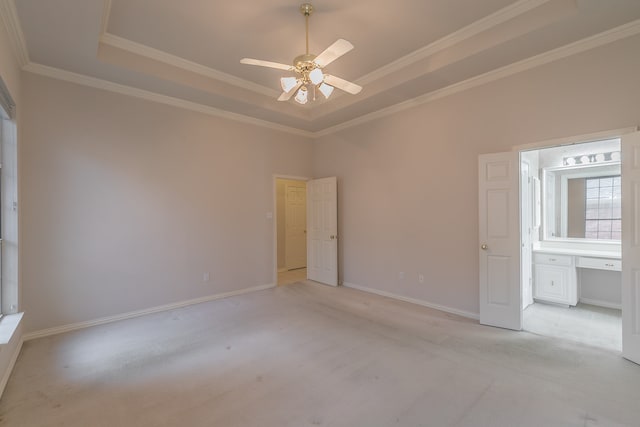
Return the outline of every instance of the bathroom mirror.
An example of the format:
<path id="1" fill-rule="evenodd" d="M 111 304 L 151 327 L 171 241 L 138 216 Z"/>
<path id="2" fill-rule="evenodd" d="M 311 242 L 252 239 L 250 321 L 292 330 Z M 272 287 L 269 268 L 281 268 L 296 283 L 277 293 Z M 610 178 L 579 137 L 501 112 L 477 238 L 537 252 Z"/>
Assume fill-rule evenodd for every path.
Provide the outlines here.
<path id="1" fill-rule="evenodd" d="M 545 239 L 579 239 L 621 241 L 621 170 L 619 161 L 603 164 L 555 167 L 543 169 L 543 229 Z"/>

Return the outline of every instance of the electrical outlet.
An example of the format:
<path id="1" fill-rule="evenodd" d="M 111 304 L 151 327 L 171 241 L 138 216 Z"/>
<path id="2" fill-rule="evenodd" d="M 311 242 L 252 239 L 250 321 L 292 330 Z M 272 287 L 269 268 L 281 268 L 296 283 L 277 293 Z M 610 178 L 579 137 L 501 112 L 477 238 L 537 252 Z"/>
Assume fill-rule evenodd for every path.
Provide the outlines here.
<path id="1" fill-rule="evenodd" d="M 403 272 L 399 272 L 398 277 L 399 280 L 404 280 L 405 276 L 405 273 Z"/>
<path id="2" fill-rule="evenodd" d="M 206 282 L 210 280 L 210 274 L 209 272 L 205 272 L 203 275 L 203 281 Z"/>
<path id="3" fill-rule="evenodd" d="M 424 276 L 423 274 L 419 274 L 418 277 L 419 284 L 420 283 L 424 283 Z"/>

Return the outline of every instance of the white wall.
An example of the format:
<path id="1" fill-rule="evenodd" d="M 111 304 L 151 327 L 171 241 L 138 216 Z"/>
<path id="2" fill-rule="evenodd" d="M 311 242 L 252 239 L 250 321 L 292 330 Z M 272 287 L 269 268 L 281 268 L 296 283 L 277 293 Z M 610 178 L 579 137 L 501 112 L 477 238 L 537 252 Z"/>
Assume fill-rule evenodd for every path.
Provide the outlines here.
<path id="1" fill-rule="evenodd" d="M 339 199 L 340 268 L 343 281 L 437 304 L 472 313 L 478 313 L 478 204 L 477 159 L 479 154 L 511 150 L 515 146 L 549 139 L 638 125 L 640 121 L 640 54 L 640 37 L 636 36 L 408 110 L 321 138 L 314 146 L 314 176 L 338 175 L 341 185 Z M 418 284 L 417 273 L 425 273 L 425 284 Z M 407 273 L 404 280 L 397 279 L 400 271 Z"/>
<path id="2" fill-rule="evenodd" d="M 273 211 L 273 174 L 308 176 L 311 171 L 311 142 L 292 135 L 25 73 L 23 77 L 23 114 L 29 125 L 23 128 L 22 172 L 23 288 L 27 332 L 84 321 L 225 292 L 273 283 L 273 223 L 265 214 Z M 203 272 L 210 272 L 210 282 L 203 281 Z"/>

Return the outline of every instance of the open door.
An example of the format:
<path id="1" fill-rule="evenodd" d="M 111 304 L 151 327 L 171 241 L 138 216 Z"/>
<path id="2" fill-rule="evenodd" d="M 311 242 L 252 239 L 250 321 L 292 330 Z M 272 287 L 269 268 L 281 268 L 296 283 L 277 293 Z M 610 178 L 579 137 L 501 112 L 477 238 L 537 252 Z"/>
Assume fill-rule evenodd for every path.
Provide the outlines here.
<path id="1" fill-rule="evenodd" d="M 285 265 L 288 270 L 297 269 L 306 267 L 307 259 L 307 252 L 306 225 L 307 221 L 306 212 L 306 183 L 302 181 L 289 181 L 285 186 Z"/>
<path id="2" fill-rule="evenodd" d="M 640 131 L 622 137 L 622 274 L 622 315 L 623 337 L 623 357 L 640 364 Z"/>
<path id="3" fill-rule="evenodd" d="M 331 177 L 307 181 L 307 275 L 308 279 L 334 286 L 338 286 L 337 233 L 337 177 Z"/>
<path id="4" fill-rule="evenodd" d="M 522 322 L 520 274 L 520 232 L 519 209 L 519 152 L 507 152 L 479 156 L 479 216 L 480 324 L 518 330 L 522 329 Z"/>

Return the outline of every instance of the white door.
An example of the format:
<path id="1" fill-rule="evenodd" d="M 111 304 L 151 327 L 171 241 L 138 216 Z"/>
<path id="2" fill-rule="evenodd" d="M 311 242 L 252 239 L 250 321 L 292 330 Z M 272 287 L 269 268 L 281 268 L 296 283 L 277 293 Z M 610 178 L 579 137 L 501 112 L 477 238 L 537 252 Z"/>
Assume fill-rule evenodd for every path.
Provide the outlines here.
<path id="1" fill-rule="evenodd" d="M 522 322 L 520 274 L 520 232 L 519 209 L 519 162 L 517 151 L 483 155 L 479 156 L 479 242 L 480 324 L 518 330 L 522 329 Z"/>
<path id="2" fill-rule="evenodd" d="M 306 247 L 306 182 L 292 182 L 285 185 L 285 260 L 286 268 L 290 270 L 306 267 L 307 252 Z"/>
<path id="3" fill-rule="evenodd" d="M 622 137 L 622 261 L 622 311 L 623 333 L 623 357 L 640 364 L 640 132 L 636 132 Z"/>
<path id="4" fill-rule="evenodd" d="M 331 177 L 307 181 L 307 224 L 308 228 L 307 239 L 307 275 L 308 279 L 334 286 L 338 286 L 337 237 L 337 177 Z"/>

